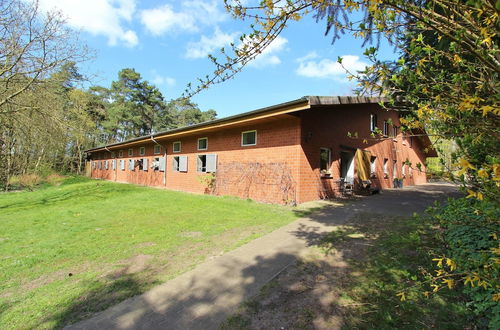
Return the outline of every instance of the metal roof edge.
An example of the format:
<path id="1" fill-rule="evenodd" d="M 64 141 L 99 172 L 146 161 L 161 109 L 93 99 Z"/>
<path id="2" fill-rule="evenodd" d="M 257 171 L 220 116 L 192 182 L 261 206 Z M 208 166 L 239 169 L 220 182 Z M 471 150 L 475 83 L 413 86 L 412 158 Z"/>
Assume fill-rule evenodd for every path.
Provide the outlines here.
<path id="1" fill-rule="evenodd" d="M 142 140 L 150 140 L 151 137 L 156 138 L 165 135 L 182 132 L 184 131 L 188 132 L 190 130 L 203 127 L 221 123 L 258 114 L 263 113 L 281 108 L 298 104 L 302 103 L 307 101 L 310 105 L 310 100 L 308 96 L 305 96 L 298 99 L 254 110 L 226 117 L 184 127 L 167 130 L 153 134 L 141 136 L 123 141 L 110 144 L 103 145 L 93 148 L 85 150 L 84 152 L 90 152 L 121 145 Z"/>

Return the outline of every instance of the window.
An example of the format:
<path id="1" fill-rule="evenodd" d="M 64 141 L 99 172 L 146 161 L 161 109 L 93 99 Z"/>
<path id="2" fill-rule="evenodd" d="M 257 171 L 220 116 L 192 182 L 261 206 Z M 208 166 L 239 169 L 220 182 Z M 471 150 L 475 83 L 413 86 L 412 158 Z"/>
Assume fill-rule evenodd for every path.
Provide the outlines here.
<path id="1" fill-rule="evenodd" d="M 177 157 L 173 157 L 173 171 L 180 172 L 187 172 L 187 156 L 175 156 Z"/>
<path id="2" fill-rule="evenodd" d="M 208 148 L 208 138 L 199 138 L 198 141 L 198 150 L 207 150 Z"/>
<path id="3" fill-rule="evenodd" d="M 377 126 L 377 115 L 372 113 L 371 115 L 370 113 L 370 131 L 372 131 L 372 132 L 376 130 Z"/>
<path id="4" fill-rule="evenodd" d="M 113 159 L 112 162 L 112 170 L 116 170 L 116 159 Z"/>
<path id="5" fill-rule="evenodd" d="M 251 131 L 242 132 L 242 146 L 252 146 L 257 144 L 257 131 L 255 130 Z"/>
<path id="6" fill-rule="evenodd" d="M 145 147 L 140 147 L 139 151 L 139 155 L 141 156 L 145 155 Z"/>
<path id="7" fill-rule="evenodd" d="M 320 148 L 320 170 L 321 174 L 330 174 L 331 154 L 331 150 L 328 148 Z"/>
<path id="8" fill-rule="evenodd" d="M 128 149 L 128 155 L 129 157 L 133 156 L 133 149 Z"/>
<path id="9" fill-rule="evenodd" d="M 388 175 L 388 159 L 385 158 L 384 160 L 383 167 L 384 175 Z"/>
<path id="10" fill-rule="evenodd" d="M 398 128 L 397 126 L 393 126 L 393 137 L 396 138 L 398 134 Z"/>
<path id="11" fill-rule="evenodd" d="M 111 158 L 115 158 L 116 155 L 115 152 L 111 152 Z"/>
<path id="12" fill-rule="evenodd" d="M 120 150 L 119 152 L 119 156 L 120 158 L 123 157 L 123 150 Z"/>
<path id="13" fill-rule="evenodd" d="M 372 177 L 375 176 L 376 172 L 376 158 L 375 156 L 371 156 L 370 161 L 370 173 Z"/>
<path id="14" fill-rule="evenodd" d="M 124 159 L 120 159 L 120 164 L 119 162 L 120 166 L 120 168 L 123 172 L 125 169 L 125 161 Z"/>
<path id="15" fill-rule="evenodd" d="M 155 157 L 152 163 L 152 169 L 155 171 L 159 171 L 164 172 L 165 170 L 165 157 Z"/>
<path id="16" fill-rule="evenodd" d="M 204 172 L 208 173 L 217 171 L 216 170 L 217 164 L 217 155 L 213 154 L 209 154 L 205 155 L 198 155 L 197 162 L 197 171 L 200 172 Z"/>
<path id="17" fill-rule="evenodd" d="M 180 152 L 181 150 L 181 142 L 174 142 L 173 145 L 173 152 Z"/>
<path id="18" fill-rule="evenodd" d="M 384 123 L 383 130 L 383 134 L 384 136 L 388 136 L 389 134 L 389 124 L 387 120 L 385 120 Z"/>
<path id="19" fill-rule="evenodd" d="M 100 159 L 98 162 L 98 169 L 102 169 L 102 162 Z"/>
<path id="20" fill-rule="evenodd" d="M 92 164 L 93 169 L 97 168 L 96 167 L 96 161 L 93 161 Z"/>
<path id="21" fill-rule="evenodd" d="M 160 154 L 161 152 L 161 146 L 159 145 L 155 145 L 154 148 L 154 154 Z"/>
<path id="22" fill-rule="evenodd" d="M 144 171 L 148 171 L 148 158 L 142 158 L 141 161 L 141 169 Z"/>
<path id="23" fill-rule="evenodd" d="M 135 167 L 134 161 L 133 159 L 129 159 L 128 162 L 128 167 L 130 171 L 134 171 Z"/>

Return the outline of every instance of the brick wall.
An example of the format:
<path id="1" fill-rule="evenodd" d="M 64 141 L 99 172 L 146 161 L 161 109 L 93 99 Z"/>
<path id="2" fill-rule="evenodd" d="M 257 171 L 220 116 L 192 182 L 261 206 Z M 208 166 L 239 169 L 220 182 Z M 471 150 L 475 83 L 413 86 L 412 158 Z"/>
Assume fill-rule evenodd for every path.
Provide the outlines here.
<path id="1" fill-rule="evenodd" d="M 208 185 L 199 178 L 209 174 L 197 171 L 197 155 L 212 154 L 217 154 L 217 165 L 221 175 L 213 192 L 219 195 L 230 195 L 253 199 L 258 201 L 275 203 L 294 202 L 297 198 L 298 174 L 300 154 L 300 120 L 297 116 L 289 115 L 283 115 L 268 119 L 264 122 L 255 122 L 231 128 L 226 128 L 207 133 L 184 135 L 182 137 L 157 140 L 163 147 L 161 152 L 167 151 L 166 168 L 166 184 L 163 184 L 164 172 L 154 171 L 150 169 L 146 172 L 138 168 L 133 171 L 128 170 L 128 159 L 139 159 L 147 156 L 150 165 L 154 157 L 159 155 L 153 155 L 154 143 L 150 142 L 133 147 L 133 157 L 127 157 L 128 148 L 123 148 L 123 157 L 118 159 L 124 159 L 127 163 L 124 171 L 120 170 L 117 160 L 116 180 L 110 166 L 108 170 L 92 169 L 92 177 L 144 185 L 164 187 L 169 189 L 197 193 L 209 193 Z M 240 133 L 251 130 L 257 130 L 257 144 L 253 146 L 242 146 Z M 173 171 L 173 159 L 178 156 L 187 156 L 188 168 L 187 172 Z M 208 149 L 201 151 L 197 150 L 198 138 L 208 138 Z M 111 159 L 109 151 L 93 154 L 93 158 Z M 173 152 L 173 142 L 181 142 L 181 152 Z M 145 147 L 146 153 L 143 157 L 139 155 L 139 147 Z M 114 150 L 116 156 L 120 155 L 119 150 Z"/>
<path id="2" fill-rule="evenodd" d="M 396 111 L 385 111 L 375 104 L 370 105 L 362 105 L 324 106 L 301 112 L 302 125 L 301 140 L 302 145 L 299 189 L 300 193 L 299 202 L 334 196 L 339 194 L 340 164 L 340 157 L 341 151 L 354 153 L 357 148 L 370 151 L 372 156 L 376 157 L 375 165 L 376 171 L 374 176 L 371 180 L 374 187 L 379 188 L 389 188 L 393 186 L 393 178 L 402 176 L 402 164 L 407 158 L 412 164 L 413 168 L 411 172 L 407 166 L 403 185 L 421 184 L 426 182 L 425 167 L 425 155 L 418 136 L 407 140 L 403 143 L 401 129 L 395 138 L 375 139 L 370 135 L 370 114 L 377 114 L 377 126 L 382 129 L 384 120 L 391 120 L 393 124 L 389 126 L 389 133 L 392 134 L 394 125 L 400 127 L 399 116 Z M 320 148 L 327 148 L 331 150 L 331 177 L 322 176 L 320 172 Z M 384 159 L 388 159 L 388 174 L 384 175 L 383 167 Z M 350 138 L 347 132 L 357 133 L 359 138 Z M 422 173 L 415 168 L 417 163 L 422 163 Z M 393 174 L 393 161 L 396 161 L 397 172 Z"/>
<path id="3" fill-rule="evenodd" d="M 370 136 L 370 113 L 377 114 L 377 127 L 382 128 L 384 120 L 391 120 L 393 124 L 388 126 L 391 134 L 394 125 L 400 126 L 397 112 L 383 110 L 377 104 L 363 105 L 319 106 L 292 114 L 282 115 L 243 124 L 218 129 L 213 128 L 205 133 L 190 134 L 185 133 L 175 138 L 156 139 L 162 146 L 161 155 L 153 154 L 155 144 L 151 141 L 133 146 L 133 156 L 128 156 L 128 147 L 113 150 L 117 161 L 116 170 L 111 170 L 111 152 L 92 153 L 92 162 L 109 160 L 108 170 L 92 166 L 92 177 L 102 179 L 146 185 L 196 193 L 212 193 L 220 195 L 230 195 L 265 202 L 277 203 L 304 202 L 339 195 L 340 161 L 341 150 L 354 153 L 357 148 L 369 151 L 376 157 L 376 172 L 371 180 L 374 187 L 383 188 L 393 187 L 393 178 L 402 176 L 402 164 L 407 158 L 413 165 L 412 174 L 407 167 L 403 185 L 421 184 L 426 182 L 425 167 L 420 171 L 415 168 L 417 163 L 424 164 L 426 158 L 420 141 L 415 137 L 403 143 L 400 129 L 396 138 L 374 139 Z M 217 154 L 217 178 L 215 187 L 211 190 L 201 178 L 210 175 L 197 170 L 197 157 L 206 154 Z M 166 155 L 166 172 L 155 171 L 150 168 L 146 172 L 138 167 L 130 172 L 127 160 L 147 158 L 150 166 L 154 158 Z M 320 172 L 320 148 L 327 148 L 331 150 L 330 177 L 323 177 Z M 241 132 L 250 130 L 257 130 L 257 144 L 253 146 L 241 146 Z M 174 171 L 172 163 L 175 156 L 187 156 L 188 164 L 186 172 Z M 198 138 L 208 138 L 208 150 L 197 150 Z M 177 153 L 173 152 L 173 142 L 181 142 L 181 150 Z M 383 167 L 384 159 L 388 160 L 388 174 L 384 175 Z M 120 170 L 119 159 L 125 160 L 125 170 Z M 348 132 L 357 133 L 359 138 L 348 138 Z M 140 146 L 145 148 L 145 155 L 139 155 Z M 396 173 L 393 173 L 393 161 L 396 161 Z M 120 149 L 124 155 L 119 156 Z"/>

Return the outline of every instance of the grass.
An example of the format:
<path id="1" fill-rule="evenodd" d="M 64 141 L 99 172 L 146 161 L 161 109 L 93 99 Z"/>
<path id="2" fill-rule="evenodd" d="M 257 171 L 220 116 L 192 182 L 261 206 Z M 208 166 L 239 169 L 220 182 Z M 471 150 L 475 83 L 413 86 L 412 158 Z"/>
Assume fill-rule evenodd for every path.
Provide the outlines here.
<path id="1" fill-rule="evenodd" d="M 421 329 L 425 328 L 454 329 L 471 328 L 468 317 L 470 313 L 462 296 L 457 291 L 444 289 L 426 298 L 423 293 L 430 290 L 428 283 L 424 283 L 422 269 L 433 270 L 431 250 L 438 246 L 434 230 L 426 220 L 365 213 L 359 213 L 321 239 L 319 244 L 310 249 L 310 254 L 288 269 L 261 290 L 259 294 L 241 306 L 240 310 L 223 324 L 222 329 L 279 328 L 292 328 L 393 329 Z M 406 300 L 402 301 L 397 294 L 404 291 Z"/>
<path id="2" fill-rule="evenodd" d="M 207 258 L 235 248 L 292 221 L 304 212 L 295 212 L 290 208 L 272 205 L 265 205 L 233 198 L 189 194 L 87 179 L 80 177 L 70 177 L 57 186 L 45 186 L 32 192 L 0 193 L 0 302 L 0 322 L 3 328 L 59 328 L 91 315 L 131 296 L 139 294 L 154 286 L 190 269 Z"/>

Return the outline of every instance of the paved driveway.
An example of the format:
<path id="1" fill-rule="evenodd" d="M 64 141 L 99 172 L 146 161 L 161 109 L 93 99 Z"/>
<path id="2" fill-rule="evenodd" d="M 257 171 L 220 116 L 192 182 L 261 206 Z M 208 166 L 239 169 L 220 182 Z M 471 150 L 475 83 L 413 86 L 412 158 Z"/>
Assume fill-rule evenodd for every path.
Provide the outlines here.
<path id="1" fill-rule="evenodd" d="M 435 201 L 444 201 L 449 197 L 458 197 L 457 187 L 449 184 L 428 184 L 420 186 L 391 190 L 385 190 L 376 195 L 358 198 L 341 206 L 326 203 L 324 207 L 307 218 L 301 218 L 265 236 L 251 242 L 217 258 L 205 262 L 194 269 L 139 296 L 127 300 L 98 314 L 92 318 L 68 327 L 74 329 L 213 329 L 218 327 L 227 317 L 233 313 L 241 303 L 259 292 L 259 289 L 292 264 L 324 235 L 335 227 L 344 223 L 358 212 L 369 212 L 392 215 L 410 215 L 422 212 Z"/>

